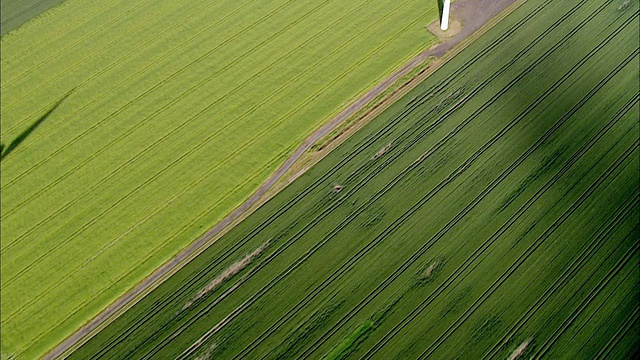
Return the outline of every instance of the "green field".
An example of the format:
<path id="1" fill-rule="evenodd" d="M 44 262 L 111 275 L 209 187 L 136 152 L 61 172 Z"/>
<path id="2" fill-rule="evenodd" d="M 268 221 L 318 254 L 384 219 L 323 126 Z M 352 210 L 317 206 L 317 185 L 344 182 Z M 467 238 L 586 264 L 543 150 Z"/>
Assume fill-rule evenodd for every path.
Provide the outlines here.
<path id="1" fill-rule="evenodd" d="M 579 0 L 530 0 L 352 137 L 71 355 L 70 359 L 204 358 L 265 359 L 311 358 L 450 359 L 508 358 L 627 359 L 638 352 L 639 305 L 640 185 L 638 2 Z"/>
<path id="2" fill-rule="evenodd" d="M 65 0 L 3 0 L 1 4 L 0 15 L 1 19 L 1 29 L 0 33 L 3 35 L 19 27 L 26 22 L 57 5 L 61 4 Z"/>
<path id="3" fill-rule="evenodd" d="M 437 18 L 437 5 L 426 6 L 419 0 L 298 1 L 288 0 L 223 0 L 113 1 L 68 0 L 45 15 L 2 37 L 2 85 L 1 140 L 3 145 L 2 174 L 2 352 L 28 358 L 42 354 L 203 233 L 244 200 L 288 157 L 307 135 L 418 52 L 431 46 L 435 40 L 424 26 Z"/>

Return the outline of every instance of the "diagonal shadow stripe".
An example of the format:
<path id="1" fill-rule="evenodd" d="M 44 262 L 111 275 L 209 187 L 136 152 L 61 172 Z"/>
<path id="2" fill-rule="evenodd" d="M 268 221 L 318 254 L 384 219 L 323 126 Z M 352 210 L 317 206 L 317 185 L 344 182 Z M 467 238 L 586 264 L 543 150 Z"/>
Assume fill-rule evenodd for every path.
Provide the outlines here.
<path id="1" fill-rule="evenodd" d="M 444 5 L 444 0 L 437 0 L 438 10 L 439 17 L 440 21 L 442 21 Z"/>
<path id="2" fill-rule="evenodd" d="M 53 105 L 51 109 L 49 110 L 39 118 L 30 126 L 10 143 L 8 147 L 7 146 L 5 150 L 4 144 L 0 144 L 0 160 L 2 160 L 7 156 L 21 144 L 31 133 L 47 119 L 66 98 L 68 98 L 75 89 L 72 89 Z"/>

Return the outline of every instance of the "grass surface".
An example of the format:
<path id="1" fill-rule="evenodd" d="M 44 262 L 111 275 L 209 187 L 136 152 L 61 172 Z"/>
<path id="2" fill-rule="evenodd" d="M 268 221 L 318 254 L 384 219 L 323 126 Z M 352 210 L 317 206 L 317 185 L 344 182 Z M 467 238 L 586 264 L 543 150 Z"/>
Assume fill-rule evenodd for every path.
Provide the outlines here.
<path id="1" fill-rule="evenodd" d="M 638 1 L 622 8 L 618 2 L 530 0 L 353 136 L 74 353 L 71 359 L 204 358 L 270 359 L 307 358 L 503 358 L 519 353 L 526 358 L 626 358 L 638 350 L 638 339 L 633 336 L 638 327 L 640 209 L 639 94 Z M 269 240 L 269 249 L 220 287 L 184 310 L 184 304 L 206 284 Z"/>
<path id="2" fill-rule="evenodd" d="M 1 18 L 1 29 L 0 33 L 3 35 L 17 28 L 26 22 L 49 10 L 53 7 L 62 3 L 65 0 L 4 0 L 1 4 L 0 14 Z"/>
<path id="3" fill-rule="evenodd" d="M 378 0 L 297 2 L 292 0 L 210 1 L 113 1 L 68 0 L 54 11 L 2 37 L 2 93 L 1 136 L 4 147 L 2 163 L 2 352 L 28 359 L 42 354 L 207 230 L 250 195 L 312 131 L 416 53 L 432 45 L 434 39 L 423 27 L 437 17 L 437 7 L 430 8 L 415 0 L 393 2 Z"/>

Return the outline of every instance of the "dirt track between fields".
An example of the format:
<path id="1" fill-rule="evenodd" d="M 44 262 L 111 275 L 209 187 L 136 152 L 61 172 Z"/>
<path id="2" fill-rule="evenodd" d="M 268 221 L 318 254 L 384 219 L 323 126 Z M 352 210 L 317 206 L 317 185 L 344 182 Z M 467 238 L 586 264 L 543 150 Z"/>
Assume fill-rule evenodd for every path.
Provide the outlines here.
<path id="1" fill-rule="evenodd" d="M 46 355 L 43 359 L 54 359 L 64 355 L 71 349 L 86 341 L 95 333 L 136 302 L 144 295 L 156 287 L 165 279 L 183 266 L 194 257 L 206 249 L 210 245 L 213 238 L 225 231 L 239 219 L 259 201 L 284 175 L 311 146 L 324 137 L 370 102 L 375 99 L 398 80 L 429 58 L 434 56 L 440 58 L 517 0 L 458 0 L 451 4 L 451 15 L 458 21 L 463 23 L 459 33 L 449 38 L 444 38 L 442 42 L 418 54 L 399 69 L 309 136 L 283 164 L 242 204 L 200 238 L 158 269 L 127 293 L 119 298 L 102 312 Z"/>

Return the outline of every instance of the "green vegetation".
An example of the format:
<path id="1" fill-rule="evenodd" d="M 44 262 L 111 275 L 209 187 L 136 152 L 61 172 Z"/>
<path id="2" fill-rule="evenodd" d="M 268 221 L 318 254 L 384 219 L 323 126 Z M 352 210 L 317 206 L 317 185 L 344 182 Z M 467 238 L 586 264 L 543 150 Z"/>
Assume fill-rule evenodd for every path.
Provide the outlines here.
<path id="1" fill-rule="evenodd" d="M 548 357 L 553 358 L 625 358 L 639 347 L 634 331 L 638 329 L 640 211 L 639 100 L 638 1 L 622 9 L 619 3 L 590 0 L 530 0 L 370 123 L 71 355 L 71 359 L 189 358 L 215 348 L 215 358 L 255 359 L 269 358 L 286 348 L 287 356 L 306 359 L 348 353 L 348 358 L 419 359 Z M 211 280 L 269 240 L 269 248 L 234 278 L 185 310 L 183 305 Z"/>
<path id="2" fill-rule="evenodd" d="M 354 349 L 358 342 L 362 341 L 369 331 L 373 329 L 373 321 L 366 321 L 356 329 L 344 339 L 333 349 L 325 356 L 325 359 L 330 360 L 338 360 L 346 358 Z"/>
<path id="3" fill-rule="evenodd" d="M 434 59 L 430 57 L 414 68 L 408 73 L 397 80 L 383 92 L 355 113 L 311 147 L 314 151 L 318 151 L 324 148 L 338 137 L 345 132 L 359 120 L 376 107 L 380 105 L 380 103 L 409 82 L 430 66 Z"/>
<path id="4" fill-rule="evenodd" d="M 437 6 L 427 7 L 419 0 L 296 1 L 232 0 L 105 1 L 69 0 L 51 12 L 2 37 L 2 83 L 1 136 L 4 149 L 2 164 L 2 352 L 28 359 L 42 354 L 223 218 L 252 193 L 309 134 L 341 110 L 345 103 L 366 91 L 418 52 L 433 45 L 434 39 L 423 26 L 437 18 Z"/>
<path id="5" fill-rule="evenodd" d="M 3 0 L 1 4 L 0 17 L 1 15 L 1 34 L 3 35 L 17 28 L 26 22 L 46 11 L 52 12 L 51 8 L 62 3 L 64 0 Z M 36 20 L 40 22 L 44 20 Z M 66 0 L 68 2 L 72 0 Z"/>

